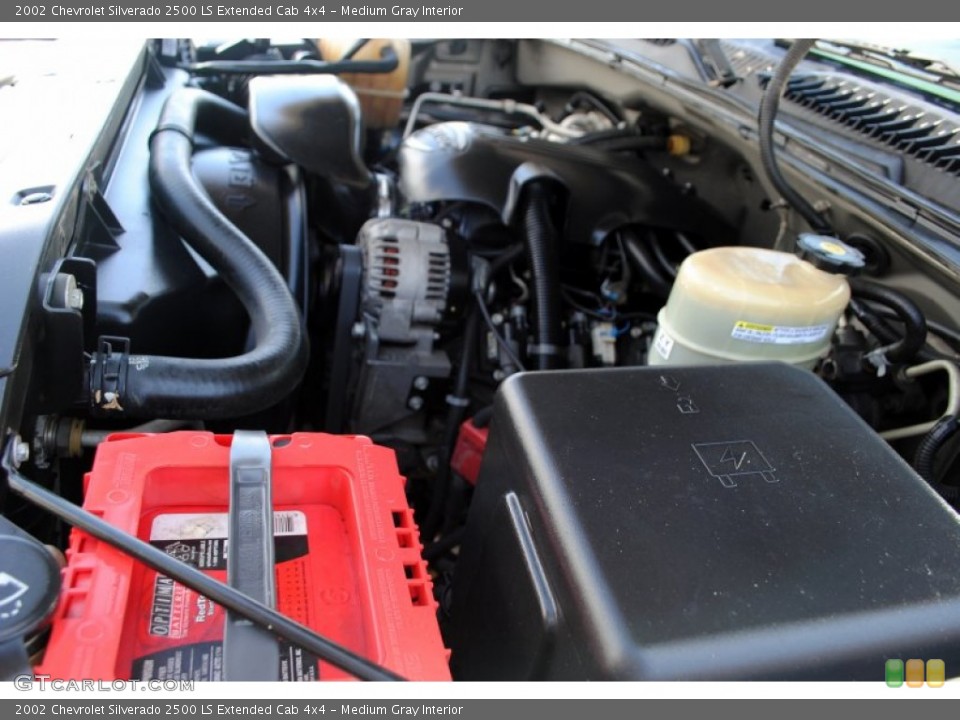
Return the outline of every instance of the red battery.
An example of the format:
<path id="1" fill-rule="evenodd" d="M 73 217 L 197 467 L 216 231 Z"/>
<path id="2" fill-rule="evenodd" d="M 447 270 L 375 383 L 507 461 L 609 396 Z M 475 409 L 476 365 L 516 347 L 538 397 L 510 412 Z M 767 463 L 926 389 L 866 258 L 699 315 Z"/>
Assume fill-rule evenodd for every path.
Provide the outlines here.
<path id="1" fill-rule="evenodd" d="M 420 554 L 422 549 L 393 453 L 364 437 L 300 433 L 271 437 L 277 610 L 328 638 L 412 680 L 449 680 L 448 655 L 440 637 L 430 579 Z M 81 531 L 72 531 L 61 593 L 44 659 L 36 672 L 63 679 L 172 679 L 211 681 L 222 679 L 224 609 Z M 225 582 L 231 436 L 199 432 L 177 432 L 160 435 L 115 434 L 99 446 L 92 471 L 85 478 L 84 507 L 107 521 Z M 349 674 L 281 641 L 279 671 L 282 680 L 346 680 Z"/>

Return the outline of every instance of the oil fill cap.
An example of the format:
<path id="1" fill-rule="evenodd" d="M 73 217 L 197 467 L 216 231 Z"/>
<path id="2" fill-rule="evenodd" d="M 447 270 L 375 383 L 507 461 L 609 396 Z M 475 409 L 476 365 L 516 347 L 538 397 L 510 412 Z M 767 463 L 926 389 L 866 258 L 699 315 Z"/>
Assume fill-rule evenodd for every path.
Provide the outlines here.
<path id="1" fill-rule="evenodd" d="M 798 255 L 819 269 L 830 273 L 848 275 L 854 275 L 860 272 L 865 266 L 865 257 L 860 251 L 836 238 L 812 233 L 804 233 L 799 236 L 797 244 Z"/>

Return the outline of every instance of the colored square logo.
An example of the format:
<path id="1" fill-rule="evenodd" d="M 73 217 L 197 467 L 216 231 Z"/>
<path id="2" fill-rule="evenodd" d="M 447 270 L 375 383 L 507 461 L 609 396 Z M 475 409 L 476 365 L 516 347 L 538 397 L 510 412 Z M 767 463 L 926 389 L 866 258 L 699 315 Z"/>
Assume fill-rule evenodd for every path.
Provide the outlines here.
<path id="1" fill-rule="evenodd" d="M 900 659 L 888 659 L 885 664 L 885 680 L 888 687 L 894 688 L 901 687 L 904 682 L 904 662 Z"/>
<path id="2" fill-rule="evenodd" d="M 924 673 L 925 665 L 923 660 L 919 659 L 909 659 L 906 663 L 905 668 L 906 684 L 911 688 L 922 687 L 924 680 Z"/>
<path id="3" fill-rule="evenodd" d="M 929 687 L 942 687 L 945 682 L 945 664 L 943 660 L 939 659 L 932 659 L 927 661 L 926 666 L 926 682 Z"/>

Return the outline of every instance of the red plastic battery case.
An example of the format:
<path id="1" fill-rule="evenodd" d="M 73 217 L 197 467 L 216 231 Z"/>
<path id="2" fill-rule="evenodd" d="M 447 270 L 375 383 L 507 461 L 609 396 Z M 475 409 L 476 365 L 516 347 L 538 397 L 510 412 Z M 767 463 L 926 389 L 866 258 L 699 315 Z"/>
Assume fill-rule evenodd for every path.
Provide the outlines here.
<path id="1" fill-rule="evenodd" d="M 440 637 L 430 579 L 420 554 L 421 546 L 393 453 L 364 437 L 300 433 L 271 437 L 277 609 L 328 638 L 412 680 L 449 680 L 448 655 Z M 225 611 L 216 604 L 76 529 L 71 536 L 61 596 L 45 657 L 37 672 L 56 678 L 88 679 L 188 679 L 206 681 L 222 679 Z M 199 432 L 177 432 L 160 435 L 115 435 L 99 446 L 92 471 L 86 476 L 84 507 L 111 523 L 222 580 L 226 579 L 230 436 Z M 280 642 L 280 675 L 283 680 L 345 680 L 350 675 L 300 649 Z"/>

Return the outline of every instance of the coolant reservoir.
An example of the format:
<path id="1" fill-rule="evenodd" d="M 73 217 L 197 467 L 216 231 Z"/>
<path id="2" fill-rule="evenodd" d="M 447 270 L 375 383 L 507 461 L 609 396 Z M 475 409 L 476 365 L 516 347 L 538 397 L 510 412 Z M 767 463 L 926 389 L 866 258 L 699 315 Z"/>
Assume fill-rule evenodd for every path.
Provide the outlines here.
<path id="1" fill-rule="evenodd" d="M 387 73 L 341 73 L 339 78 L 352 87 L 359 99 L 366 128 L 381 129 L 394 127 L 399 120 L 405 95 L 411 55 L 411 45 L 409 40 L 393 39 L 370 39 L 352 57 L 355 61 L 379 60 L 384 47 L 391 46 L 398 58 L 397 69 Z M 346 38 L 324 38 L 317 41 L 326 61 L 339 61 L 355 42 Z"/>
<path id="2" fill-rule="evenodd" d="M 811 369 L 821 354 L 829 347 L 831 336 L 850 296 L 849 285 L 844 277 L 825 272 L 790 253 L 747 247 L 720 247 L 693 253 L 682 263 L 667 303 L 658 316 L 659 325 L 649 355 L 650 365 L 694 365 L 744 361 L 777 360 Z"/>

